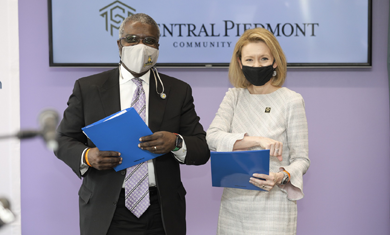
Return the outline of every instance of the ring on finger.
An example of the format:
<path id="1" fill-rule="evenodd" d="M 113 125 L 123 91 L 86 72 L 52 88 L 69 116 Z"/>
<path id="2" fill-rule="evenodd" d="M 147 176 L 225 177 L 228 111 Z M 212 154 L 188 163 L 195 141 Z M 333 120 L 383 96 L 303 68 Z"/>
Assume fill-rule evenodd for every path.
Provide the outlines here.
<path id="1" fill-rule="evenodd" d="M 157 146 L 154 146 L 154 150 L 156 151 L 157 150 Z"/>

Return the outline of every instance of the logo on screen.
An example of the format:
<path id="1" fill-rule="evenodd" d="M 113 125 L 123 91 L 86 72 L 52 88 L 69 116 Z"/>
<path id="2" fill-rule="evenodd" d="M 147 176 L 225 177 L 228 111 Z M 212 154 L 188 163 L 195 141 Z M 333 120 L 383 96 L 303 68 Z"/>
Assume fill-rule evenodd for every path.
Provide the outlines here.
<path id="1" fill-rule="evenodd" d="M 105 20 L 105 27 L 107 32 L 110 32 L 111 36 L 113 36 L 114 30 L 119 28 L 122 21 L 129 16 L 134 14 L 136 10 L 133 8 L 119 1 L 115 1 L 110 4 L 106 6 L 99 10 L 100 14 Z"/>

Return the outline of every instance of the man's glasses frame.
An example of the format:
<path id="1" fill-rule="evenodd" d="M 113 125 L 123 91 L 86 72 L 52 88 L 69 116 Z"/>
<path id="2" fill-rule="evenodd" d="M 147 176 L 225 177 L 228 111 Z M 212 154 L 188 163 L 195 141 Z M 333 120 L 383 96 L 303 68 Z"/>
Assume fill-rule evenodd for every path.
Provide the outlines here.
<path id="1" fill-rule="evenodd" d="M 158 44 L 158 40 L 154 37 L 149 36 L 143 37 L 141 37 L 137 35 L 126 35 L 126 36 L 119 39 L 121 46 L 123 46 L 122 44 L 122 40 L 124 40 L 127 44 L 134 45 L 139 44 L 141 40 L 143 44 L 150 46 L 155 46 Z"/>

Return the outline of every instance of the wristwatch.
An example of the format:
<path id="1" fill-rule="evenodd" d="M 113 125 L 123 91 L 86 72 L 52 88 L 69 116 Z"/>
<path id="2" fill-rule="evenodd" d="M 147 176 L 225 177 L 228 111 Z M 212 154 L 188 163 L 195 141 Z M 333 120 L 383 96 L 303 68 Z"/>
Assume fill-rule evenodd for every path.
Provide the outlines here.
<path id="1" fill-rule="evenodd" d="M 179 134 L 175 133 L 174 134 L 176 135 L 175 146 L 175 148 L 171 151 L 177 151 L 181 149 L 182 147 L 183 139 Z"/>
<path id="2" fill-rule="evenodd" d="M 281 185 L 283 185 L 287 183 L 288 183 L 289 177 L 287 173 L 283 171 L 281 172 L 285 175 L 284 176 L 281 182 Z"/>

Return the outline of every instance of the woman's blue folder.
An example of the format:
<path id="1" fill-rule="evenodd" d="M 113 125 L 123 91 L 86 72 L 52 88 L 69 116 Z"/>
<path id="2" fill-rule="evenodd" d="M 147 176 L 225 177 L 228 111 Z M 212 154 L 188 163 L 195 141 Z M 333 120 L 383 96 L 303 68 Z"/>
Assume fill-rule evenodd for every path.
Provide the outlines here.
<path id="1" fill-rule="evenodd" d="M 252 151 L 244 151 L 222 152 L 211 152 L 211 162 L 212 182 L 212 186 L 217 187 L 221 187 L 236 188 L 252 190 L 263 190 L 248 182 L 254 173 L 269 174 L 270 150 L 254 150 Z"/>

